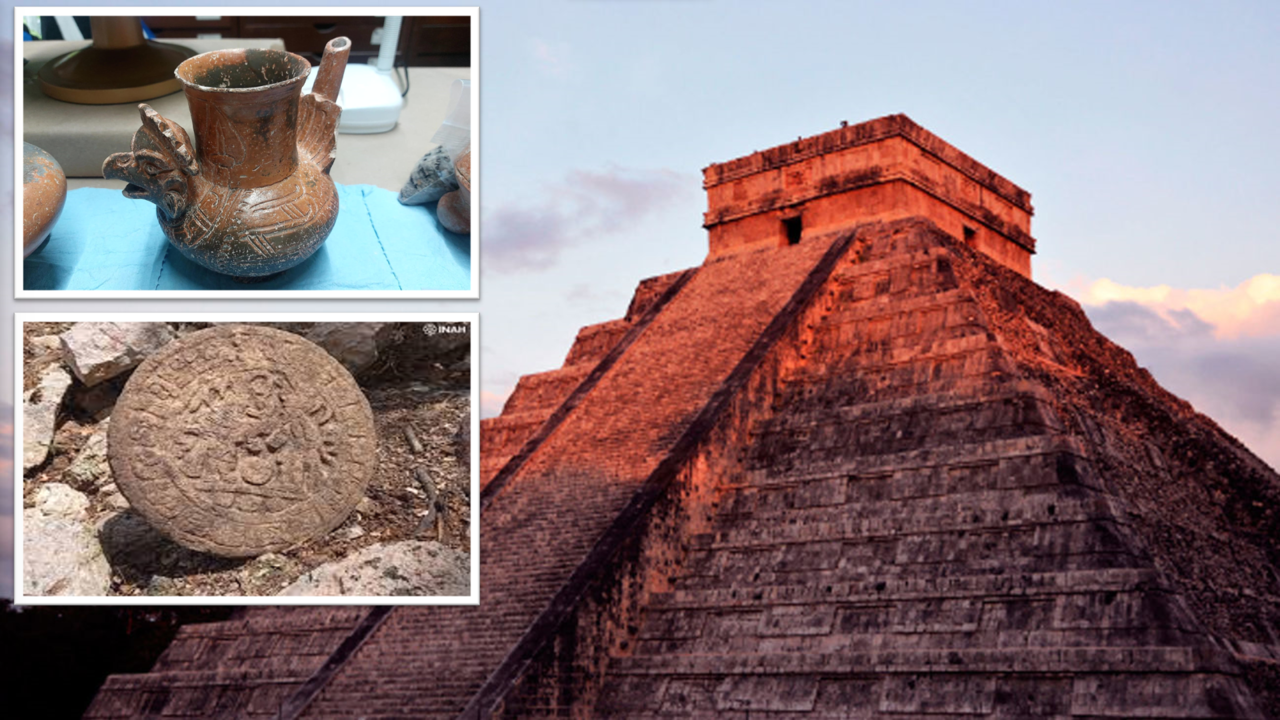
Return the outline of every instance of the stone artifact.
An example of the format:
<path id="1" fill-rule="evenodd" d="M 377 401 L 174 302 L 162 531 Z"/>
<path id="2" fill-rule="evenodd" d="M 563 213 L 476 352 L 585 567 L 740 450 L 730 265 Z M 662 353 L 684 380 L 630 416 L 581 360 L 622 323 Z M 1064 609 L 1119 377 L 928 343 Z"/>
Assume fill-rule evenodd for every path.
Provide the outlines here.
<path id="1" fill-rule="evenodd" d="M 459 187 L 452 161 L 444 147 L 437 147 L 423 156 L 415 166 L 409 179 L 403 187 L 398 197 L 400 203 L 406 205 L 423 205 L 438 201 L 446 193 Z"/>
<path id="2" fill-rule="evenodd" d="M 361 499 L 373 468 L 377 440 L 368 402 L 348 372 L 322 349 L 297 335 L 265 327 L 230 325 L 199 331 L 175 341 L 140 366 L 130 378 L 114 410 L 108 434 L 108 456 L 113 478 L 133 509 L 148 519 L 161 533 L 190 548 L 228 557 L 243 557 L 287 549 L 329 532 L 340 524 Z"/>
<path id="3" fill-rule="evenodd" d="M 66 178 L 60 165 L 49 153 L 34 145 L 23 142 L 23 246 L 24 258 L 29 256 L 39 248 L 57 221 L 64 207 L 67 190 Z"/>
<path id="4" fill-rule="evenodd" d="M 338 215 L 338 202 L 334 184 L 328 173 L 335 156 L 335 130 L 342 110 L 335 103 L 351 44 L 344 36 L 327 43 L 313 92 L 300 98 L 301 88 L 311 68 L 301 56 L 277 50 L 236 49 L 204 53 L 181 63 L 175 73 L 183 85 L 193 120 L 195 146 L 184 129 L 144 105 L 138 105 L 143 123 L 133 138 L 131 151 L 110 156 L 103 165 L 104 178 L 126 180 L 125 196 L 154 202 L 160 226 L 172 244 L 188 258 L 209 269 L 243 279 L 261 279 L 289 269 L 311 256 L 327 237 Z"/>
<path id="5" fill-rule="evenodd" d="M 469 147 L 458 157 L 454 164 L 456 178 L 459 188 L 442 196 L 437 206 L 437 212 L 440 222 L 450 231 L 461 234 L 470 234 L 470 196 L 471 174 L 471 155 Z"/>

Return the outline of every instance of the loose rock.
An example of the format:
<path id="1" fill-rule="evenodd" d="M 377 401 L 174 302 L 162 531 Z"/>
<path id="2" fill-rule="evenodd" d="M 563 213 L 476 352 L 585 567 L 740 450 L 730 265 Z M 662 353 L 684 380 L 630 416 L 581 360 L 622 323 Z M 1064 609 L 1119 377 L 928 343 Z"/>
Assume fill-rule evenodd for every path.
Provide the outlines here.
<path id="1" fill-rule="evenodd" d="M 356 506 L 356 512 L 360 513 L 363 516 L 370 516 L 379 513 L 381 509 L 377 503 L 372 499 L 368 497 L 364 497 Z"/>
<path id="2" fill-rule="evenodd" d="M 98 424 L 94 431 L 71 463 L 63 473 L 63 480 L 73 486 L 85 489 L 92 488 L 101 489 L 112 482 L 107 456 L 107 432 L 109 425 L 109 419 Z"/>
<path id="3" fill-rule="evenodd" d="M 432 358 L 436 362 L 442 363 L 449 362 L 462 355 L 469 353 L 470 343 L 470 334 L 469 329 L 465 332 L 445 332 L 438 324 L 439 331 L 428 334 L 420 344 L 418 352 L 425 358 Z M 458 328 L 459 324 L 444 324 L 450 328 Z"/>
<path id="4" fill-rule="evenodd" d="M 61 335 L 65 359 L 82 383 L 91 386 L 121 374 L 135 367 L 146 358 L 177 337 L 175 333 L 166 323 L 152 322 L 113 323 L 109 322 L 79 322 Z"/>
<path id="5" fill-rule="evenodd" d="M 83 523 L 60 517 L 47 516 L 37 509 L 26 509 L 24 513 L 23 589 L 25 594 L 45 596 L 101 596 L 108 592 L 110 585 L 110 568 L 97 538 L 90 528 Z"/>
<path id="6" fill-rule="evenodd" d="M 90 502 L 85 495 L 62 483 L 45 483 L 38 488 L 34 497 L 35 509 L 45 517 L 79 521 L 86 519 Z"/>
<path id="7" fill-rule="evenodd" d="M 379 353 L 390 340 L 392 325 L 388 323 L 351 322 L 353 323 L 318 323 L 304 336 L 309 340 L 321 346 L 333 357 L 341 363 L 353 374 L 357 374 L 374 363 Z"/>
<path id="8" fill-rule="evenodd" d="M 107 493 L 102 501 L 107 508 L 116 511 L 124 511 L 130 507 L 127 499 L 122 494 L 118 492 L 113 492 Z"/>
<path id="9" fill-rule="evenodd" d="M 285 556 L 275 553 L 267 553 L 247 562 L 236 574 L 237 581 L 243 593 L 252 596 L 271 595 L 288 583 L 289 579 L 295 577 L 300 569 L 297 562 Z"/>
<path id="10" fill-rule="evenodd" d="M 422 205 L 437 201 L 445 194 L 459 187 L 456 177 L 452 161 L 443 147 L 438 147 L 423 156 L 413 170 L 409 179 L 399 194 L 399 203 L 407 205 Z"/>
<path id="11" fill-rule="evenodd" d="M 36 387 L 24 393 L 23 424 L 23 466 L 24 472 L 40 465 L 46 460 L 54 435 L 59 408 L 72 381 L 70 374 L 60 366 L 52 366 L 45 371 Z"/>
<path id="12" fill-rule="evenodd" d="M 447 193 L 437 204 L 437 216 L 441 225 L 450 231 L 459 234 L 470 234 L 470 226 L 469 205 L 464 202 L 459 192 Z"/>
<path id="13" fill-rule="evenodd" d="M 35 351 L 38 356 L 53 353 L 61 354 L 62 346 L 59 336 L 55 335 L 45 335 L 31 338 L 27 341 L 28 347 Z"/>
<path id="14" fill-rule="evenodd" d="M 344 559 L 323 565 L 305 574 L 278 594 L 285 596 L 334 596 L 338 595 L 387 596 L 469 595 L 469 555 L 432 541 L 402 541 L 369 546 Z"/>

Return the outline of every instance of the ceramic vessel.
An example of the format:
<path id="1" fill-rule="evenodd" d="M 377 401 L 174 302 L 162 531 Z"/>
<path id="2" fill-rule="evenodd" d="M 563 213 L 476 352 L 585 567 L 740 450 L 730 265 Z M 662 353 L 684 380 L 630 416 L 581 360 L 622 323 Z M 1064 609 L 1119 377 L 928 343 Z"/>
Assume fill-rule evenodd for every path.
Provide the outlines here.
<path id="1" fill-rule="evenodd" d="M 470 234 L 471 155 L 469 147 L 458 157 L 454 164 L 455 174 L 460 188 L 441 197 L 437 207 L 439 221 L 450 231 L 461 234 Z"/>
<path id="2" fill-rule="evenodd" d="M 131 152 L 114 154 L 104 162 L 103 177 L 128 181 L 124 196 L 155 203 L 159 224 L 173 246 L 194 262 L 212 270 L 246 280 L 261 279 L 289 269 L 311 256 L 329 235 L 338 214 L 337 192 L 328 173 L 335 156 L 335 132 L 341 111 L 335 102 L 351 46 L 345 36 L 328 42 L 312 93 L 301 97 L 301 89 L 311 69 L 305 58 L 278 50 L 243 49 L 208 52 L 186 60 L 175 71 L 188 100 L 195 138 L 194 147 L 186 131 L 145 104 L 139 105 L 143 125 L 134 135 Z"/>
<path id="3" fill-rule="evenodd" d="M 23 248 L 24 258 L 29 256 L 40 247 L 57 221 L 64 207 L 67 190 L 66 178 L 58 162 L 49 153 L 34 145 L 23 142 Z"/>

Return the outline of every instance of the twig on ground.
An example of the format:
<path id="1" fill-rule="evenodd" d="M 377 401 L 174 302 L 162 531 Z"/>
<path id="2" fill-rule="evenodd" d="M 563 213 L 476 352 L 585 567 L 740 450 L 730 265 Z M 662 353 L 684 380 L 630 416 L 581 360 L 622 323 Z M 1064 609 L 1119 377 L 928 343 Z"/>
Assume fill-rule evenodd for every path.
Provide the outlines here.
<path id="1" fill-rule="evenodd" d="M 417 437 L 411 425 L 405 425 L 403 431 L 406 438 L 410 446 L 412 452 L 416 455 L 423 453 L 423 447 Z"/>
<path id="2" fill-rule="evenodd" d="M 447 510 L 447 505 L 425 468 L 419 466 L 414 469 L 414 476 L 424 492 L 428 506 L 426 515 L 422 517 L 415 534 L 421 534 L 430 527 L 434 527 L 437 542 L 443 540 L 445 514 Z"/>

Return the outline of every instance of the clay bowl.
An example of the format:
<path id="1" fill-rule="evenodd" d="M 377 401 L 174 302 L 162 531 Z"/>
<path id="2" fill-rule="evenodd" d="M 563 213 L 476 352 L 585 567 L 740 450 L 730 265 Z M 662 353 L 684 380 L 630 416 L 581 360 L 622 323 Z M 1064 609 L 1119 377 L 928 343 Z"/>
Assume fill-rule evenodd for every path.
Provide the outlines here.
<path id="1" fill-rule="evenodd" d="M 39 147 L 23 142 L 23 256 L 28 257 L 40 247 L 57 221 L 64 207 L 67 190 L 67 185 L 64 173 L 56 159 Z"/>
<path id="2" fill-rule="evenodd" d="M 460 188 L 443 196 L 437 205 L 437 214 L 442 225 L 452 232 L 460 234 L 470 234 L 471 168 L 471 155 L 468 147 L 457 159 L 454 164 L 455 174 Z"/>

